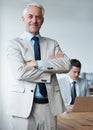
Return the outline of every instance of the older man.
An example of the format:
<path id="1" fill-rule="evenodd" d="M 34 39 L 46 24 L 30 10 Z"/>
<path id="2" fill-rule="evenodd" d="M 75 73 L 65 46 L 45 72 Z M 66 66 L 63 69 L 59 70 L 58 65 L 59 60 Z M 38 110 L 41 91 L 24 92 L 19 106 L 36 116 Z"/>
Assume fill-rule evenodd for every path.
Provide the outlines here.
<path id="1" fill-rule="evenodd" d="M 12 116 L 12 129 L 15 130 L 56 130 L 57 128 L 56 123 L 57 125 L 56 118 L 57 114 L 64 112 L 65 109 L 63 101 L 61 96 L 59 87 L 56 76 L 56 73 L 66 73 L 69 71 L 70 65 L 70 61 L 68 57 L 64 54 L 60 48 L 58 43 L 55 40 L 41 36 L 39 31 L 44 21 L 44 9 L 42 6 L 35 3 L 31 3 L 33 4 L 26 5 L 28 6 L 24 9 L 22 19 L 25 26 L 25 31 L 23 35 L 19 37 L 12 40 L 11 41 L 7 51 L 7 57 L 10 67 L 10 69 L 12 73 L 12 78 L 14 79 L 12 85 L 10 103 L 10 109 L 9 114 L 13 115 Z"/>

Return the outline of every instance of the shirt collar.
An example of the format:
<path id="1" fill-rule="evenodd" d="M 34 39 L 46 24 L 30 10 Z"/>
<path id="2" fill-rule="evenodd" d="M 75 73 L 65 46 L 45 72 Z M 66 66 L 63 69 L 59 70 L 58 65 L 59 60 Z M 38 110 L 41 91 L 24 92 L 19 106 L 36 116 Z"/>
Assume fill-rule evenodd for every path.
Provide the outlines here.
<path id="1" fill-rule="evenodd" d="M 73 81 L 77 82 L 77 80 L 70 79 L 72 78 L 68 75 L 68 78 L 70 82 L 70 85 Z"/>
<path id="2" fill-rule="evenodd" d="M 33 35 L 30 33 L 26 31 L 24 32 L 28 40 L 30 41 L 34 35 Z M 40 34 L 35 35 L 39 38 L 40 38 Z"/>

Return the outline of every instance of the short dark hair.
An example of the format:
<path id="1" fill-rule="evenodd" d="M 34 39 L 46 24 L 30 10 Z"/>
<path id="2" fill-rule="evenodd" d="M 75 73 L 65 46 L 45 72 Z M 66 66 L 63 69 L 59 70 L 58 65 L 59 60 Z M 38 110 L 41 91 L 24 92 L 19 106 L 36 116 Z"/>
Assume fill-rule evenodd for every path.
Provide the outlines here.
<path id="1" fill-rule="evenodd" d="M 71 68 L 72 66 L 79 67 L 81 68 L 81 62 L 79 60 L 75 59 L 72 59 L 70 60 L 71 64 Z"/>

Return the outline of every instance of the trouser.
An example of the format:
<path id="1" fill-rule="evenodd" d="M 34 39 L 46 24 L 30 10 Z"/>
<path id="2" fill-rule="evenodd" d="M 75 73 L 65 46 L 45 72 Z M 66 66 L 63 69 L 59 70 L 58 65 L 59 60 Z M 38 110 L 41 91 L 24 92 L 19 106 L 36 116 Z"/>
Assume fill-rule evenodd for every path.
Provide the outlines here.
<path id="1" fill-rule="evenodd" d="M 12 130 L 57 130 L 57 118 L 53 116 L 49 108 L 49 104 L 48 103 L 46 104 L 42 104 L 34 103 L 32 111 L 30 115 L 27 119 L 25 118 L 21 118 L 13 116 L 12 119 Z M 21 112 L 21 107 L 20 110 Z"/>

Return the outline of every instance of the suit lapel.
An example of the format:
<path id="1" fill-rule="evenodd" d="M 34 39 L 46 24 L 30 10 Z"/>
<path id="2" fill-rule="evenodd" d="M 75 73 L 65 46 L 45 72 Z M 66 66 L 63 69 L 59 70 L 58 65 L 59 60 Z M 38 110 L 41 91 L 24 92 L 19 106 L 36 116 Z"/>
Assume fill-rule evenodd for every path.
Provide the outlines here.
<path id="1" fill-rule="evenodd" d="M 34 52 L 33 48 L 28 40 L 25 35 L 22 35 L 21 37 L 17 39 L 19 44 L 21 45 L 21 49 L 22 55 L 25 61 L 26 60 L 27 61 L 34 60 Z"/>
<path id="2" fill-rule="evenodd" d="M 41 59 L 45 59 L 45 58 L 47 55 L 47 40 L 43 37 L 41 37 L 40 40 L 40 50 L 42 50 L 41 53 Z"/>
<path id="3" fill-rule="evenodd" d="M 66 80 L 65 84 L 67 87 L 67 95 L 70 96 L 71 96 L 71 90 L 70 92 L 71 87 L 70 89 L 70 83 L 68 79 L 68 77 L 66 77 L 66 78 L 65 82 Z"/>

